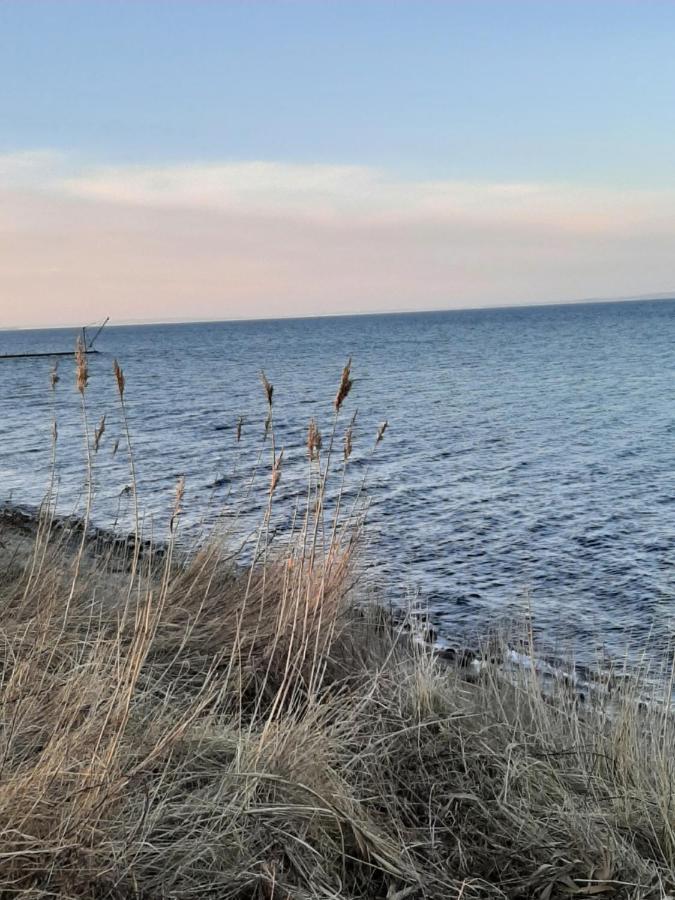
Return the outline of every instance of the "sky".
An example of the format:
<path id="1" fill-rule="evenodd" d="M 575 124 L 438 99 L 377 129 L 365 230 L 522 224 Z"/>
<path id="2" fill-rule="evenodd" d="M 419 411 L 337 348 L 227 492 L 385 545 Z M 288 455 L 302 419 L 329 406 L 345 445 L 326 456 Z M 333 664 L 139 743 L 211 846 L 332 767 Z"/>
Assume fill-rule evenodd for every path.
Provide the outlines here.
<path id="1" fill-rule="evenodd" d="M 240 318 L 487 306 L 675 294 L 675 0 L 247 0 L 72 0 L 0 0 L 0 328 L 91 323 L 108 315 L 116 322 Z"/>

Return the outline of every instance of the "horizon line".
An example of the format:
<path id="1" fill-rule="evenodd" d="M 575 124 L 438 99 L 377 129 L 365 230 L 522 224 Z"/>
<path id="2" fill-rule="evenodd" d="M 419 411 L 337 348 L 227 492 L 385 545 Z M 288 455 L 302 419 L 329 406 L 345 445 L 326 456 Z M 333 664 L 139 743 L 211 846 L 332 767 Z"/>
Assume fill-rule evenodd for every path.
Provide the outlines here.
<path id="1" fill-rule="evenodd" d="M 498 310 L 622 303 L 633 303 L 675 300 L 675 289 L 671 292 L 661 292 L 619 297 L 602 297 L 522 303 L 509 303 L 482 305 L 471 305 L 454 307 L 410 308 L 373 311 L 319 313 L 305 315 L 249 316 L 216 318 L 208 317 L 185 319 L 179 317 L 167 319 L 128 319 L 116 322 L 108 322 L 104 328 L 133 327 L 147 327 L 163 325 L 242 323 L 285 321 L 299 321 L 321 319 L 380 316 L 406 315 Z M 33 325 L 4 327 L 0 324 L 0 332 L 59 330 L 66 330 L 98 327 L 100 321 L 84 325 L 78 323 L 37 326 Z"/>

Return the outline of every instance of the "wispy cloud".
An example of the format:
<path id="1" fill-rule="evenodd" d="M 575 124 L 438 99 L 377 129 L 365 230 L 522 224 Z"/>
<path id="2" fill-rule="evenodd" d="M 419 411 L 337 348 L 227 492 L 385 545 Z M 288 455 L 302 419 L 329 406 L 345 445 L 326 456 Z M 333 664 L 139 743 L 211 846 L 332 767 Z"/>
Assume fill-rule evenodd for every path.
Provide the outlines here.
<path id="1" fill-rule="evenodd" d="M 314 165 L 261 162 L 188 163 L 145 167 L 84 165 L 61 154 L 38 150 L 0 156 L 0 292 L 15 301 L 0 308 L 0 325 L 82 320 L 113 311 L 120 319 L 292 314 L 560 300 L 587 296 L 641 294 L 675 288 L 675 191 L 655 193 L 578 185 L 415 180 L 366 166 Z"/>
<path id="2" fill-rule="evenodd" d="M 535 225 L 574 231 L 620 231 L 627 225 L 650 219 L 656 213 L 662 216 L 672 210 L 675 192 L 657 193 L 537 183 L 497 183 L 449 180 L 406 179 L 374 168 L 357 166 L 299 165 L 253 161 L 218 164 L 187 164 L 151 167 L 94 168 L 58 182 L 61 189 L 76 196 L 114 203 L 156 208 L 188 208 L 266 216 L 272 215 L 330 222 L 354 221 L 367 223 L 442 222 L 495 223 L 519 226 Z"/>
<path id="3" fill-rule="evenodd" d="M 0 187 L 43 187 L 53 181 L 61 178 L 68 169 L 67 157 L 57 151 L 36 149 L 0 154 Z"/>

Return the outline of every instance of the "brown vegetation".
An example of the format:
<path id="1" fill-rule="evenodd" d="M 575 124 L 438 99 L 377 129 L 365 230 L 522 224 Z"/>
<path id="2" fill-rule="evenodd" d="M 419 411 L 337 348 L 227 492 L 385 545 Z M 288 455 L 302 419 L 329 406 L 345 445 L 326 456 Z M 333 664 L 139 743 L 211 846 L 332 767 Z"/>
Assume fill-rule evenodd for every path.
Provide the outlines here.
<path id="1" fill-rule="evenodd" d="M 308 435 L 308 493 L 294 535 L 273 550 L 266 546 L 267 526 L 283 453 L 272 446 L 261 526 L 253 556 L 243 563 L 220 533 L 186 558 L 175 549 L 185 489 L 178 483 L 167 547 L 161 556 L 135 541 L 123 563 L 113 552 L 93 554 L 86 526 L 75 533 L 55 529 L 49 502 L 33 528 L 5 527 L 0 548 L 0 896 L 34 898 L 260 898 L 264 900 L 374 898 L 397 900 L 500 897 L 667 897 L 675 879 L 673 720 L 664 707 L 638 705 L 634 688 L 623 692 L 610 713 L 601 698 L 583 703 L 562 682 L 545 692 L 531 669 L 509 673 L 487 666 L 474 684 L 359 595 L 355 551 L 360 524 L 325 495 L 339 415 L 352 383 L 348 363 L 336 394 L 333 429 L 325 450 L 315 422 Z M 340 480 L 352 451 L 353 419 L 338 463 Z M 87 375 L 78 363 L 76 377 L 86 423 Z M 271 432 L 273 388 L 263 376 Z M 120 402 L 124 400 L 124 375 L 116 365 Z"/>

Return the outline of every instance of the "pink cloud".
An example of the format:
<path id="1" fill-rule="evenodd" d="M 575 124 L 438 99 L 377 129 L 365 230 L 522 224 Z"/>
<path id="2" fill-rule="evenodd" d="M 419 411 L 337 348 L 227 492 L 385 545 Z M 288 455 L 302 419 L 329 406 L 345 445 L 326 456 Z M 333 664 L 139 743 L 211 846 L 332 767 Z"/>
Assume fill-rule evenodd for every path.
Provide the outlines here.
<path id="1" fill-rule="evenodd" d="M 536 185 L 475 185 L 452 182 L 410 182 L 360 167 L 309 167 L 280 164 L 246 164 L 64 172 L 63 163 L 47 157 L 11 168 L 0 161 L 0 327 L 76 323 L 110 315 L 115 321 L 289 315 L 538 302 L 667 291 L 675 287 L 673 197 L 646 193 Z"/>

